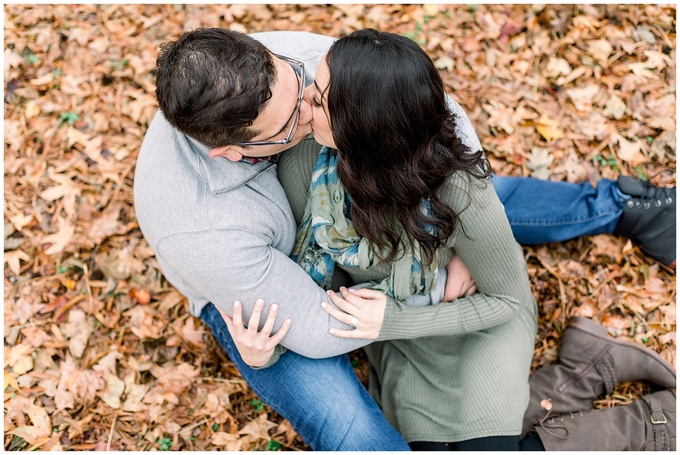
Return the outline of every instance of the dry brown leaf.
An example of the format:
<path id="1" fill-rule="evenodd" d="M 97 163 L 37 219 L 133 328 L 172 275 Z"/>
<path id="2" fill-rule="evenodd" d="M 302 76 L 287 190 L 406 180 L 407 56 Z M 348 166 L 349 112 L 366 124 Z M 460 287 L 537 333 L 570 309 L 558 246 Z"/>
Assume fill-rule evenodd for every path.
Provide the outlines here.
<path id="1" fill-rule="evenodd" d="M 546 71 L 545 75 L 549 78 L 555 78 L 561 75 L 567 75 L 571 73 L 572 69 L 567 60 L 563 58 L 550 57 L 546 66 Z"/>
<path id="2" fill-rule="evenodd" d="M 125 390 L 125 383 L 116 376 L 114 375 L 109 375 L 106 379 L 106 388 L 102 391 L 98 392 L 98 396 L 110 407 L 113 409 L 119 409 L 121 406 L 121 396 Z"/>
<path id="3" fill-rule="evenodd" d="M 550 166 L 554 159 L 547 148 L 533 147 L 530 154 L 527 159 L 526 165 L 532 172 L 532 176 L 539 179 L 546 180 L 551 176 Z"/>
<path id="4" fill-rule="evenodd" d="M 33 347 L 27 344 L 18 344 L 11 348 L 9 353 L 9 357 L 5 359 L 6 365 L 10 366 L 14 374 L 20 375 L 32 370 L 34 365 L 32 357 Z"/>
<path id="5" fill-rule="evenodd" d="M 588 68 L 584 66 L 579 66 L 571 71 L 568 75 L 558 78 L 555 84 L 559 86 L 565 85 L 585 75 L 589 72 Z"/>
<path id="6" fill-rule="evenodd" d="M 58 217 L 57 220 L 58 230 L 56 233 L 44 236 L 40 241 L 41 244 L 45 244 L 49 243 L 52 245 L 45 250 L 45 254 L 50 255 L 56 254 L 61 252 L 72 242 L 75 232 L 75 226 L 69 222 L 66 218 Z"/>
<path id="7" fill-rule="evenodd" d="M 30 444 L 34 445 L 40 443 L 43 439 L 47 439 L 42 430 L 34 426 L 25 426 L 16 428 L 8 432 L 8 434 L 14 435 L 18 436 L 23 439 Z"/>
<path id="8" fill-rule="evenodd" d="M 61 327 L 62 332 L 69 340 L 69 350 L 72 356 L 76 358 L 81 358 L 86 348 L 89 339 L 94 330 L 92 319 L 86 315 L 86 313 L 79 309 L 71 309 L 69 313 L 69 318 L 68 323 L 63 324 Z"/>
<path id="9" fill-rule="evenodd" d="M 46 410 L 42 407 L 33 405 L 29 407 L 26 412 L 29 417 L 31 421 L 38 431 L 38 436 L 50 436 L 52 432 L 52 427 L 51 420 L 47 414 Z"/>
<path id="10" fill-rule="evenodd" d="M 11 272 L 16 276 L 20 275 L 21 265 L 20 261 L 29 262 L 31 259 L 31 257 L 21 250 L 17 249 L 13 251 L 6 251 L 4 254 L 4 261 L 8 266 Z"/>
<path id="11" fill-rule="evenodd" d="M 578 111 L 587 112 L 591 110 L 594 99 L 601 87 L 595 84 L 590 84 L 582 88 L 567 89 L 566 91 Z"/>
<path id="12" fill-rule="evenodd" d="M 261 414 L 255 419 L 246 424 L 239 432 L 240 435 L 250 435 L 257 439 L 268 440 L 270 439 L 269 430 L 276 427 L 278 425 L 268 420 L 267 414 Z"/>
<path id="13" fill-rule="evenodd" d="M 639 142 L 630 142 L 623 136 L 617 134 L 612 138 L 618 143 L 618 147 L 616 147 L 615 152 L 619 159 L 629 163 L 633 166 L 637 166 L 646 162 L 647 158 L 643 154 Z"/>
<path id="14" fill-rule="evenodd" d="M 108 208 L 99 216 L 93 220 L 87 233 L 88 237 L 95 243 L 101 243 L 106 238 L 115 234 L 123 234 L 127 228 L 118 220 L 122 206 L 118 205 Z"/>
<path id="15" fill-rule="evenodd" d="M 231 416 L 229 411 L 231 408 L 231 404 L 228 393 L 223 393 L 223 391 L 215 391 L 218 393 L 209 393 L 206 398 L 205 404 L 200 409 L 201 414 L 207 415 L 214 421 L 219 424 L 225 423 Z"/>
<path id="16" fill-rule="evenodd" d="M 437 68 L 441 70 L 453 71 L 455 66 L 455 61 L 451 58 L 447 56 L 443 56 L 439 58 L 438 58 L 434 63 L 436 67 Z"/>
<path id="17" fill-rule="evenodd" d="M 160 43 L 198 26 L 230 27 L 247 32 L 290 29 L 340 36 L 366 26 L 414 37 L 440 69 L 446 88 L 468 113 L 498 175 L 531 175 L 527 163 L 532 148 L 546 147 L 555 162 L 540 166 L 551 178 L 578 182 L 584 168 L 590 181 L 645 172 L 658 185 L 675 186 L 676 76 L 675 5 L 575 5 L 258 4 L 254 5 L 68 4 L 10 4 L 4 5 L 5 27 L 5 217 L 19 232 L 5 236 L 5 362 L 16 345 L 31 346 L 16 364 L 32 359 L 32 369 L 20 375 L 6 364 L 5 450 L 93 450 L 138 451 L 159 450 L 169 438 L 172 451 L 263 450 L 270 439 L 284 442 L 286 450 L 309 450 L 287 421 L 270 411 L 266 419 L 277 427 L 255 434 L 238 434 L 238 429 L 264 414 L 247 403 L 256 398 L 206 329 L 189 315 L 188 302 L 164 279 L 152 250 L 142 237 L 134 219 L 133 192 L 135 160 L 155 109 L 153 68 Z M 584 238 L 543 247 L 524 246 L 532 288 L 539 306 L 535 368 L 557 358 L 561 331 L 568 316 L 581 315 L 614 322 L 611 333 L 649 347 L 675 365 L 675 276 L 652 264 L 632 242 L 606 235 L 613 243 L 608 248 Z M 68 322 L 47 319 L 61 314 L 64 305 L 81 295 L 86 298 L 75 306 L 101 321 L 79 360 L 69 353 L 69 338 L 59 330 Z M 152 324 L 146 329 L 160 331 L 159 341 L 142 340 L 131 331 L 128 311 L 146 299 L 149 292 Z M 638 167 L 618 157 L 618 135 L 638 145 L 645 159 Z M 57 432 L 42 437 L 25 411 L 34 405 L 43 408 Z M 550 141 L 535 126 L 542 112 L 560 122 L 564 139 Z M 51 256 L 43 253 L 52 244 L 42 238 L 60 232 L 60 218 L 76 232 Z M 593 97 L 573 102 L 567 91 L 591 86 L 601 87 Z M 638 385 L 618 388 L 616 402 L 637 400 Z M 169 374 L 161 380 L 148 372 L 156 366 Z M 185 363 L 194 370 L 164 370 Z M 219 438 L 209 427 L 220 419 Z M 93 394 L 83 384 L 100 384 Z M 635 149 L 633 163 L 642 160 Z"/>
<path id="18" fill-rule="evenodd" d="M 640 62 L 635 63 L 631 63 L 626 66 L 637 76 L 644 79 L 649 79 L 658 77 L 652 72 L 648 68 L 646 63 Z"/>
<path id="19" fill-rule="evenodd" d="M 157 339 L 161 337 L 167 324 L 167 319 L 163 318 L 152 308 L 148 306 L 136 306 L 125 313 L 130 319 L 130 329 L 137 337 L 144 339 L 144 338 Z"/>
<path id="20" fill-rule="evenodd" d="M 199 349 L 204 349 L 206 346 L 204 341 L 204 337 L 206 334 L 204 327 L 204 325 L 200 324 L 196 328 L 195 323 L 195 319 L 192 317 L 187 317 L 183 324 L 182 324 L 179 332 L 184 340 Z"/>
<path id="21" fill-rule="evenodd" d="M 625 102 L 615 95 L 612 95 L 607 102 L 603 111 L 603 115 L 619 120 L 625 115 L 627 108 Z"/>
<path id="22" fill-rule="evenodd" d="M 605 67 L 608 66 L 607 61 L 613 50 L 611 43 L 607 40 L 603 39 L 593 40 L 588 42 L 587 47 L 587 52 L 601 65 Z"/>
<path id="23" fill-rule="evenodd" d="M 668 56 L 660 52 L 649 50 L 645 50 L 643 54 L 647 57 L 646 66 L 647 68 L 656 69 L 660 70 L 664 68 L 668 65 L 674 65 L 673 60 Z"/>
<path id="24" fill-rule="evenodd" d="M 494 126 L 505 131 L 506 133 L 511 134 L 515 131 L 516 123 L 514 120 L 514 109 L 511 108 L 493 100 L 490 100 L 488 104 L 483 107 L 490 115 L 488 122 L 489 126 Z"/>
<path id="25" fill-rule="evenodd" d="M 149 385 L 138 384 L 135 378 L 135 373 L 129 373 L 124 379 L 126 395 L 125 401 L 122 406 L 122 410 L 129 412 L 138 412 L 146 409 L 146 405 L 142 402 L 149 389 Z"/>
<path id="26" fill-rule="evenodd" d="M 213 436 L 211 442 L 215 445 L 219 446 L 223 446 L 225 451 L 239 451 L 243 450 L 243 442 L 240 437 L 236 434 L 231 434 L 224 432 L 216 432 Z"/>
<path id="27" fill-rule="evenodd" d="M 117 367 L 118 361 L 122 356 L 122 354 L 116 350 L 115 346 L 111 346 L 111 351 L 99 360 L 92 368 L 93 370 L 101 372 L 104 377 L 107 377 L 111 375 L 116 375 L 117 371 Z"/>
<path id="28" fill-rule="evenodd" d="M 178 386 L 184 388 L 189 387 L 198 376 L 200 373 L 198 369 L 184 362 L 177 364 L 171 364 L 161 367 L 156 365 L 152 367 L 150 371 L 158 380 L 159 384 L 170 386 Z"/>

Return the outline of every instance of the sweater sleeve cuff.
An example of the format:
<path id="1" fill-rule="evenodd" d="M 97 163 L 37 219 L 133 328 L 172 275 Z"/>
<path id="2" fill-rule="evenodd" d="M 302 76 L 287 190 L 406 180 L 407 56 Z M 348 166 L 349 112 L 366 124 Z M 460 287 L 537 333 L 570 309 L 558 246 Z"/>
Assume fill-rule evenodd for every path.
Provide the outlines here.
<path id="1" fill-rule="evenodd" d="M 258 370 L 267 368 L 275 364 L 279 359 L 287 350 L 285 347 L 279 344 L 275 348 L 273 353 L 271 357 L 266 364 L 257 367 L 251 366 L 252 370 Z"/>
<path id="2" fill-rule="evenodd" d="M 391 323 L 394 317 L 395 311 L 398 306 L 398 302 L 393 298 L 389 296 L 386 296 L 387 300 L 387 304 L 385 310 L 383 324 L 380 332 L 378 337 L 375 341 L 383 341 L 393 339 L 391 327 Z"/>

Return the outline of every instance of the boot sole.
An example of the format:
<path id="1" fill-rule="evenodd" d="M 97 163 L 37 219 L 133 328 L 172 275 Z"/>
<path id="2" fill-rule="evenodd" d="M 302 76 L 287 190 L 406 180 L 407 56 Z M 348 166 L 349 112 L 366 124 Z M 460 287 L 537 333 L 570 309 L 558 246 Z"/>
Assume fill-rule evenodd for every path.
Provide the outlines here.
<path id="1" fill-rule="evenodd" d="M 676 372 L 672 365 L 655 352 L 649 348 L 638 345 L 634 343 L 617 340 L 608 336 L 607 328 L 590 319 L 574 316 L 567 321 L 567 326 L 581 331 L 612 344 L 634 349 L 653 358 L 663 365 L 675 378 Z"/>

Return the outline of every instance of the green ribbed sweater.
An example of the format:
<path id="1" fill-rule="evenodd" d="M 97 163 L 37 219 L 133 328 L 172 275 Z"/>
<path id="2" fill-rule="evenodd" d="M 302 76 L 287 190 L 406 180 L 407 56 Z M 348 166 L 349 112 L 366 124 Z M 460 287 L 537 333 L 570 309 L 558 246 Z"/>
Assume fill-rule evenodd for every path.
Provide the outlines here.
<path id="1" fill-rule="evenodd" d="M 382 408 L 387 418 L 409 442 L 420 441 L 452 442 L 488 436 L 520 434 L 523 414 L 528 403 L 529 390 L 528 381 L 536 331 L 536 304 L 530 289 L 526 266 L 521 247 L 515 241 L 504 211 L 491 183 L 456 173 L 447 182 L 442 196 L 460 217 L 455 232 L 437 256 L 443 267 L 454 252 L 463 259 L 479 290 L 476 294 L 450 302 L 426 307 L 412 307 L 388 298 L 384 324 L 377 342 L 365 348 L 371 364 L 370 392 Z M 320 146 L 309 139 L 281 155 L 278 168 L 279 176 L 298 224 L 303 216 L 312 169 Z M 388 266 L 383 264 L 368 270 L 345 268 L 355 283 L 385 278 Z"/>

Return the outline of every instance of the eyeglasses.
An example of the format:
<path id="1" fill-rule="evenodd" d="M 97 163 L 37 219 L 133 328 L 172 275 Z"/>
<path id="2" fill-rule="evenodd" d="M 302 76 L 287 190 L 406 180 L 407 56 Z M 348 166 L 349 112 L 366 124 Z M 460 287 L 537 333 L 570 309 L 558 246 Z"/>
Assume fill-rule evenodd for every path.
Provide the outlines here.
<path id="1" fill-rule="evenodd" d="M 272 141 L 255 141 L 234 144 L 240 146 L 252 146 L 275 145 L 289 144 L 292 140 L 297 130 L 301 104 L 305 87 L 305 76 L 304 65 L 302 62 L 277 54 L 272 54 L 291 65 L 298 76 L 299 90 L 296 107 L 291 117 L 292 119 L 292 124 L 285 139 Z"/>

